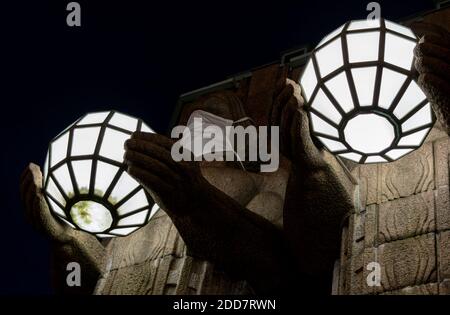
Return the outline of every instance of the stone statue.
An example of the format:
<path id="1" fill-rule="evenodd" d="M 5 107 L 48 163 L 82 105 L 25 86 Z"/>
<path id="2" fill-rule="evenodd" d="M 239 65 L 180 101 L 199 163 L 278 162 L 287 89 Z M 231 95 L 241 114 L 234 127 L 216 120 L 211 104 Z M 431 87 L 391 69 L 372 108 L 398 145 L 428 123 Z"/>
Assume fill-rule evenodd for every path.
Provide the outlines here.
<path id="1" fill-rule="evenodd" d="M 438 120 L 449 135 L 450 131 L 450 85 L 449 81 L 450 77 L 450 32 L 443 27 L 438 25 L 425 22 L 417 22 L 410 25 L 416 33 L 421 38 L 415 49 L 415 53 L 416 59 L 415 66 L 418 72 L 418 82 L 430 101 Z"/>
<path id="2" fill-rule="evenodd" d="M 310 229 L 304 236 L 306 241 L 313 241 L 319 231 L 324 231 L 323 236 L 339 232 L 339 222 L 343 214 L 351 208 L 349 198 L 323 158 L 323 152 L 316 148 L 309 136 L 308 121 L 302 109 L 303 102 L 298 84 L 285 79 L 280 82 L 270 119 L 272 124 L 284 126 L 282 150 L 293 162 L 290 167 L 287 162 L 275 173 L 261 174 L 253 173 L 223 162 L 174 162 L 169 152 L 174 141 L 162 135 L 141 133 L 126 142 L 125 160 L 129 171 L 152 195 L 174 224 L 187 247 L 187 256 L 197 259 L 210 261 L 235 279 L 245 280 L 253 292 L 266 294 L 279 292 L 283 287 L 283 271 L 289 269 L 290 279 L 298 272 L 289 252 L 298 251 L 291 255 L 300 261 L 303 255 L 313 257 L 310 249 L 320 250 L 319 257 L 330 249 L 326 246 L 316 247 L 320 240 L 310 248 L 306 243 L 298 243 L 295 238 L 302 237 L 297 231 L 299 226 Z M 137 232 L 128 237 L 110 240 L 108 244 L 102 244 L 94 237 L 81 231 L 75 231 L 56 221 L 51 215 L 41 193 L 41 174 L 38 166 L 31 163 L 24 173 L 22 181 L 22 194 L 31 223 L 49 235 L 52 241 L 62 269 L 58 273 L 62 276 L 60 288 L 64 291 L 65 261 L 80 261 L 86 273 L 86 292 L 91 292 L 96 285 L 96 293 L 104 293 L 96 280 L 104 277 L 110 258 L 119 255 L 113 251 L 115 243 L 127 243 L 127 248 L 134 247 L 139 252 L 151 252 L 151 248 L 143 247 L 145 237 L 137 238 L 142 232 Z M 224 93 L 207 98 L 202 104 L 205 109 L 226 118 L 237 120 L 244 115 L 239 99 L 231 93 Z M 290 186 L 287 191 L 298 196 L 290 199 L 283 215 L 290 220 L 310 219 L 306 225 L 296 222 L 289 232 L 283 233 L 282 222 L 285 191 L 289 175 L 289 167 L 291 174 Z M 328 215 L 332 220 L 316 217 L 337 200 L 341 200 Z M 328 190 L 323 196 L 317 195 L 318 186 L 335 183 L 333 190 Z M 316 264 L 319 271 L 322 267 L 305 258 L 304 270 Z M 332 246 L 333 255 L 338 252 L 338 241 Z M 329 232 L 324 232 L 329 222 L 334 226 Z M 153 236 L 150 229 L 147 237 Z M 292 266 L 285 269 L 286 263 Z"/>
<path id="3" fill-rule="evenodd" d="M 273 173 L 254 173 L 250 164 L 244 164 L 244 170 L 237 164 L 222 162 L 173 162 L 170 153 L 173 140 L 165 136 L 156 134 L 136 133 L 126 144 L 125 160 L 129 173 L 145 187 L 162 209 L 147 225 L 131 235 L 101 242 L 89 234 L 71 229 L 52 217 L 41 192 L 42 176 L 38 165 L 30 164 L 23 173 L 21 181 L 21 192 L 29 220 L 38 229 L 50 237 L 55 257 L 54 273 L 57 291 L 62 293 L 109 294 L 276 294 L 282 292 L 317 293 L 330 294 L 334 262 L 339 257 L 341 226 L 343 221 L 354 212 L 355 183 L 342 163 L 322 148 L 310 136 L 308 119 L 303 108 L 300 86 L 283 74 L 277 83 L 270 110 L 265 119 L 268 125 L 280 125 L 282 157 L 279 170 Z M 417 26 L 425 35 L 416 49 L 419 82 L 430 98 L 441 122 L 448 130 L 450 122 L 448 108 L 449 42 L 447 33 L 423 23 Z M 233 91 L 225 91 L 205 96 L 190 110 L 201 109 L 222 117 L 236 121 L 246 116 L 244 103 Z M 82 266 L 83 285 L 79 288 L 69 288 L 65 285 L 66 263 L 77 260 Z M 179 123 L 185 123 L 186 116 Z"/>

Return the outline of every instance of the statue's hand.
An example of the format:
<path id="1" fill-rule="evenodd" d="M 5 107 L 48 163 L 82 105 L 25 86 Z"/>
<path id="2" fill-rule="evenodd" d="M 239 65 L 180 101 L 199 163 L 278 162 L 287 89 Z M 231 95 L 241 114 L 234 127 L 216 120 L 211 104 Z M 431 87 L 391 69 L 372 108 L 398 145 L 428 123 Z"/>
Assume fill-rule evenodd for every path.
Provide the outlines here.
<path id="1" fill-rule="evenodd" d="M 245 208 L 232 198 L 211 184 L 203 176 L 197 161 L 175 162 L 171 155 L 173 140 L 161 135 L 145 133 L 134 133 L 131 139 L 126 141 L 124 161 L 128 166 L 128 173 L 144 186 L 161 208 L 169 215 L 185 243 L 189 254 L 195 257 L 211 261 L 240 279 L 247 279 L 255 291 L 264 294 L 277 292 L 281 285 L 281 279 L 280 274 L 283 255 L 280 231 L 267 220 Z M 228 173 L 224 169 L 224 177 Z"/>
<path id="2" fill-rule="evenodd" d="M 271 122 L 272 126 L 280 126 L 280 148 L 282 153 L 291 160 L 294 165 L 300 165 L 304 168 L 307 167 L 313 169 L 325 166 L 321 150 L 317 148 L 311 137 L 309 127 L 309 120 L 304 108 L 304 101 L 301 95 L 301 89 L 299 85 L 290 79 L 283 79 L 278 82 L 272 107 L 271 116 Z"/>
<path id="3" fill-rule="evenodd" d="M 421 39 L 415 49 L 415 54 L 416 58 L 415 65 L 419 75 L 418 82 L 427 96 L 431 103 L 438 119 L 450 135 L 450 39 L 450 33 L 438 26 L 433 24 L 422 22 L 416 22 L 410 26 Z"/>
<path id="4" fill-rule="evenodd" d="M 26 219 L 38 230 L 49 236 L 54 240 L 64 243 L 68 242 L 71 236 L 70 227 L 56 221 L 50 212 L 49 208 L 45 199 L 44 198 L 42 190 L 42 174 L 38 165 L 30 163 L 22 173 L 20 186 L 22 199 L 25 209 Z"/>
<path id="5" fill-rule="evenodd" d="M 63 223 L 58 222 L 51 213 L 42 192 L 42 174 L 38 165 L 30 163 L 22 173 L 20 187 L 22 200 L 25 208 L 27 218 L 34 227 L 41 232 L 49 236 L 66 254 L 73 255 L 76 261 L 90 266 L 97 272 L 101 272 L 103 267 L 104 253 L 104 248 L 97 239 L 96 237 L 85 232 L 76 230 Z"/>
<path id="6" fill-rule="evenodd" d="M 174 140 L 162 135 L 149 133 L 134 133 L 131 139 L 127 140 L 125 144 L 126 153 L 123 159 L 128 166 L 128 173 L 141 183 L 152 196 L 156 203 L 169 214 L 183 215 L 183 211 L 191 206 L 205 194 L 205 187 L 211 186 L 204 178 L 201 173 L 198 163 L 194 161 L 190 162 L 175 162 L 171 155 L 171 150 Z"/>

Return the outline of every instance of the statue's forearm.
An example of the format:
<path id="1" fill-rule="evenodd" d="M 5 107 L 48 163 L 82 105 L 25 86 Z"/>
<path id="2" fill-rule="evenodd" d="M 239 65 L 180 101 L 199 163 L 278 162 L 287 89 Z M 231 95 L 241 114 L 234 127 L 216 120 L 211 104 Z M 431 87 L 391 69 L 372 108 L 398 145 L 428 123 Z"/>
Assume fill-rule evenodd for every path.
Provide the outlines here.
<path id="1" fill-rule="evenodd" d="M 190 254 L 200 258 L 212 261 L 232 275 L 248 281 L 257 293 L 275 293 L 281 287 L 282 256 L 283 252 L 282 247 L 281 232 L 268 221 L 260 216 L 249 211 L 234 200 L 213 186 L 209 186 L 202 196 L 193 196 L 193 205 L 187 205 L 189 212 L 183 211 L 183 216 L 167 211 L 185 242 Z"/>
<path id="2" fill-rule="evenodd" d="M 295 256 L 301 272 L 309 274 L 321 274 L 332 271 L 334 261 L 338 258 L 340 244 L 340 233 L 342 220 L 353 208 L 351 196 L 340 180 L 329 166 L 308 171 L 298 166 L 291 174 L 287 188 L 284 212 L 284 229 L 291 253 Z"/>
<path id="3" fill-rule="evenodd" d="M 66 233 L 64 238 L 53 238 L 52 243 L 53 267 L 52 265 L 53 279 L 53 283 L 57 293 L 80 294 L 92 294 L 94 290 L 97 281 L 104 271 L 105 264 L 105 249 L 99 241 L 94 236 L 81 231 L 66 229 Z M 74 271 L 70 268 L 68 269 L 69 263 L 78 263 L 80 270 L 81 286 L 70 286 L 66 278 Z"/>

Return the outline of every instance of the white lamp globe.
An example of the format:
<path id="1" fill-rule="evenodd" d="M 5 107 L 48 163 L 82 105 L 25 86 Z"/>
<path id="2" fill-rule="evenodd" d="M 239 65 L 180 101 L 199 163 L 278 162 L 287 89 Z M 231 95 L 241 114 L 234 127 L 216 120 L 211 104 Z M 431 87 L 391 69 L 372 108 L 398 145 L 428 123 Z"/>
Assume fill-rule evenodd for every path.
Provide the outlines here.
<path id="1" fill-rule="evenodd" d="M 424 94 L 417 84 L 414 77 L 414 58 L 413 51 L 418 39 L 409 28 L 383 19 L 351 21 L 346 23 L 325 37 L 312 52 L 301 77 L 300 81 L 311 125 L 311 133 L 332 153 L 358 163 L 377 163 L 394 161 L 420 147 L 433 125 L 435 120 L 431 107 Z"/>
<path id="2" fill-rule="evenodd" d="M 51 141 L 44 166 L 43 177 L 43 189 L 46 200 L 53 215 L 73 228 L 83 230 L 101 238 L 125 236 L 145 225 L 159 208 L 141 185 L 126 172 L 126 167 L 123 161 L 124 152 L 124 143 L 134 131 L 153 132 L 141 119 L 134 118 L 115 111 L 107 111 L 87 114 L 76 121 Z"/>

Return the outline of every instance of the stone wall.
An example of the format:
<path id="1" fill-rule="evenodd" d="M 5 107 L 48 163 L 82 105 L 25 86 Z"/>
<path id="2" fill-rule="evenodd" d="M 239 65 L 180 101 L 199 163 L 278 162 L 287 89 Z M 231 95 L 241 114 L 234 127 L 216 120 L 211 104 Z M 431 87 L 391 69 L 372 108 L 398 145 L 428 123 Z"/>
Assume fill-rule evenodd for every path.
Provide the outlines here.
<path id="1" fill-rule="evenodd" d="M 347 221 L 342 233 L 342 247 L 340 260 L 336 264 L 334 280 L 334 294 L 449 294 L 450 272 L 450 215 L 449 192 L 449 137 L 436 125 L 421 148 L 393 163 L 358 165 L 353 168 L 352 173 L 359 183 L 356 201 L 356 211 Z M 368 286 L 366 280 L 372 270 L 366 270 L 369 262 L 378 262 L 381 267 L 381 286 Z"/>
<path id="2" fill-rule="evenodd" d="M 169 295 L 176 294 L 185 295 L 206 294 L 210 295 L 219 294 L 249 294 L 253 292 L 246 282 L 232 279 L 223 272 L 217 269 L 212 263 L 190 257 L 186 251 L 186 247 L 178 232 L 170 219 L 163 211 L 159 210 L 147 225 L 126 238 L 117 238 L 109 242 L 107 246 L 109 260 L 107 270 L 99 280 L 94 294 L 109 295 Z"/>
<path id="3" fill-rule="evenodd" d="M 333 283 L 333 294 L 418 294 L 425 295 L 450 294 L 450 210 L 449 187 L 449 138 L 437 123 L 421 148 L 395 162 L 375 165 L 363 165 L 347 164 L 358 184 L 357 194 L 355 198 L 355 212 L 345 223 L 342 230 L 341 258 L 336 262 Z M 428 13 L 419 19 L 442 26 L 450 31 L 450 8 Z M 367 268 L 370 262 L 379 263 L 381 268 L 381 286 L 369 286 L 366 281 L 372 270 Z M 408 25 L 413 20 L 403 23 Z"/>

